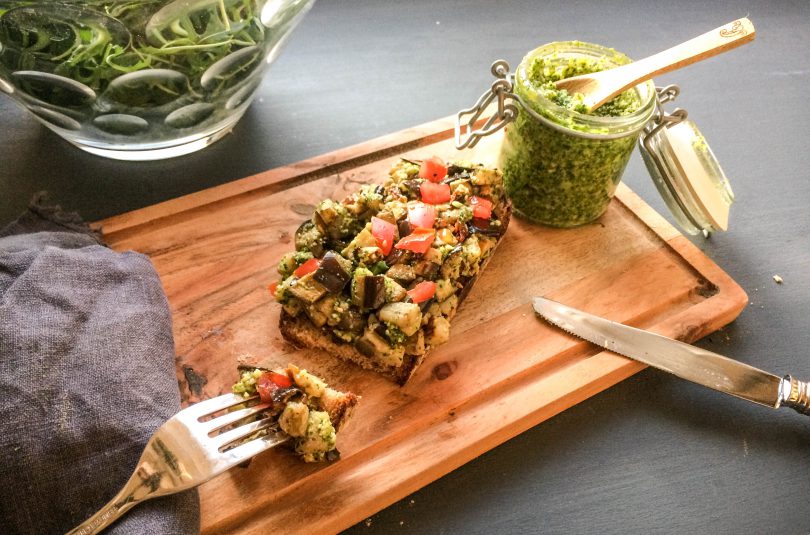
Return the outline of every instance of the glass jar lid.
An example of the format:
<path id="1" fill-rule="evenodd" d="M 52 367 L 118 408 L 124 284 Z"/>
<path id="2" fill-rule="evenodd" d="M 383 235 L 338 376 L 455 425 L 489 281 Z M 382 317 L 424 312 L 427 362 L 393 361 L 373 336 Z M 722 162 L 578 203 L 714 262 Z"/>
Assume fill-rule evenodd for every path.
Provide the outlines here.
<path id="1" fill-rule="evenodd" d="M 702 233 L 706 236 L 715 231 L 724 231 L 728 229 L 730 207 L 735 198 L 728 181 L 711 149 L 693 121 L 686 119 L 686 110 L 677 110 L 671 115 L 663 116 L 656 125 L 651 125 L 642 137 L 640 151 L 654 183 L 679 225 L 691 235 Z"/>

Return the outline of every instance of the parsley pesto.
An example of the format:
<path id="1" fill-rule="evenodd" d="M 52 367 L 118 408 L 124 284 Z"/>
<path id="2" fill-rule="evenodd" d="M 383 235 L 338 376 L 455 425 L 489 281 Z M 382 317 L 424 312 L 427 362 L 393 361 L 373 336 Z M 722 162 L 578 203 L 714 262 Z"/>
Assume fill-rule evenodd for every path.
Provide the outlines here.
<path id="1" fill-rule="evenodd" d="M 556 81 L 629 63 L 629 58 L 612 49 L 582 42 L 562 42 L 545 45 L 527 54 L 517 69 L 513 90 L 532 111 L 543 119 L 538 119 L 522 108 L 513 124 L 507 127 L 501 152 L 500 166 L 503 170 L 505 188 L 518 212 L 534 221 L 555 227 L 571 227 L 589 223 L 603 214 L 614 193 L 634 147 L 641 128 L 648 122 L 654 110 L 654 86 L 648 82 L 621 94 L 589 114 L 583 104 L 581 94 L 571 94 L 554 86 Z"/>

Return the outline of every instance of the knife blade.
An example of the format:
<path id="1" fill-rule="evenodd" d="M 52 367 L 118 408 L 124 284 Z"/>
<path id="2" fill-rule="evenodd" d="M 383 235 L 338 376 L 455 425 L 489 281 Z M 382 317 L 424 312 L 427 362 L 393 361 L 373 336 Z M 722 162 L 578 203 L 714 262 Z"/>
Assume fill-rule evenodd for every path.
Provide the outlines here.
<path id="1" fill-rule="evenodd" d="M 704 386 L 772 408 L 787 406 L 810 416 L 810 383 L 798 380 L 789 375 L 780 377 L 716 353 L 653 333 L 614 322 L 567 306 L 543 297 L 535 297 L 533 305 L 536 313 L 550 323 L 580 338 L 614 352 Z"/>

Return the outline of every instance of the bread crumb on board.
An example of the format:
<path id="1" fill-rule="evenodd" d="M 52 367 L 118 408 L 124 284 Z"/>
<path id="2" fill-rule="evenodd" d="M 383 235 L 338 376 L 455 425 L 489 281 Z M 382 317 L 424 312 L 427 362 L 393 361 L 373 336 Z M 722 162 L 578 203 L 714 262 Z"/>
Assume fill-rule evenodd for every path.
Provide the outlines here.
<path id="1" fill-rule="evenodd" d="M 773 276 L 773 280 L 778 284 L 782 284 L 783 282 L 783 280 L 781 276 L 777 274 L 776 274 L 774 275 Z"/>

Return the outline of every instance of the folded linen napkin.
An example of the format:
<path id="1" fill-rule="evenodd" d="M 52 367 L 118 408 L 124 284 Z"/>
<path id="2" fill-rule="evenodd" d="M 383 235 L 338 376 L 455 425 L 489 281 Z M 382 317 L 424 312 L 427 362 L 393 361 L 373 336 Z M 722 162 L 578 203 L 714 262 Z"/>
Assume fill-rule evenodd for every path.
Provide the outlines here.
<path id="1" fill-rule="evenodd" d="M 63 533 L 84 521 L 116 494 L 132 473 L 150 435 L 179 409 L 180 398 L 174 367 L 174 346 L 168 305 L 157 274 L 147 258 L 135 252 L 117 253 L 107 248 L 79 218 L 45 206 L 40 197 L 22 217 L 0 231 L 0 451 L 0 533 Z M 196 490 L 140 503 L 110 528 L 108 533 L 177 534 L 199 533 L 199 502 Z"/>

